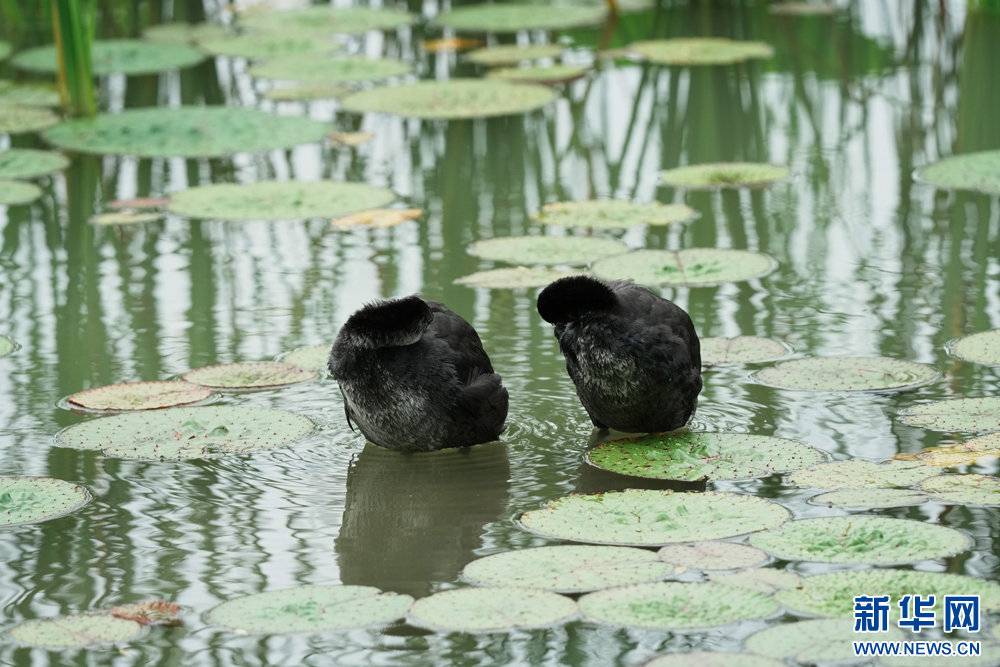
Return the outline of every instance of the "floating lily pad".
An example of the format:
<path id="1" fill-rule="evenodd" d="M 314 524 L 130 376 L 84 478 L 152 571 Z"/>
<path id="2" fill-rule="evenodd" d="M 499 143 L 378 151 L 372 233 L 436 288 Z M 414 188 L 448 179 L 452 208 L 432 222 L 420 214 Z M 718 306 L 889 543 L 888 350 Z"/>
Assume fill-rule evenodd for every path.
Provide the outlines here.
<path id="1" fill-rule="evenodd" d="M 90 613 L 64 616 L 26 621 L 12 628 L 9 633 L 16 641 L 33 646 L 53 648 L 86 647 L 127 641 L 139 635 L 142 631 L 142 627 L 139 623 L 114 617 L 106 614 Z"/>
<path id="2" fill-rule="evenodd" d="M 453 28 L 459 31 L 508 33 L 523 30 L 561 30 L 599 24 L 605 19 L 608 10 L 603 5 L 581 6 L 558 6 L 535 4 L 496 3 L 461 7 L 439 15 L 434 19 L 438 25 Z"/>
<path id="3" fill-rule="evenodd" d="M 751 536 L 750 543 L 784 560 L 793 560 L 830 563 L 904 563 L 945 557 L 959 553 L 969 548 L 970 540 L 966 534 L 948 527 L 916 521 L 877 516 L 852 516 L 848 517 L 815 518 L 793 521 L 774 529 Z"/>
<path id="4" fill-rule="evenodd" d="M 212 394 L 209 388 L 186 382 L 141 382 L 137 383 L 124 383 L 84 390 L 68 397 L 68 403 L 93 410 L 144 410 L 162 408 L 196 402 L 207 398 Z"/>
<path id="5" fill-rule="evenodd" d="M 4 103 L 0 102 L 0 132 L 11 134 L 27 133 L 47 129 L 60 123 L 60 117 L 48 109 L 42 107 Z"/>
<path id="6" fill-rule="evenodd" d="M 204 39 L 199 42 L 200 47 L 211 54 L 252 59 L 257 58 L 273 58 L 301 54 L 320 54 L 342 49 L 341 45 L 324 36 L 313 33 L 268 31 L 213 39 Z"/>
<path id="7" fill-rule="evenodd" d="M 117 73 L 129 75 L 149 74 L 174 69 L 190 67 L 203 61 L 205 57 L 203 53 L 187 45 L 162 43 L 134 39 L 94 40 L 92 50 L 92 66 L 94 75 L 101 76 Z M 55 73 L 57 69 L 56 45 L 47 45 L 26 50 L 19 53 L 12 60 L 13 66 L 26 70 L 49 73 Z"/>
<path id="8" fill-rule="evenodd" d="M 345 87 L 328 84 L 316 84 L 301 86 L 277 88 L 273 88 L 263 93 L 263 98 L 275 101 L 307 101 L 333 99 L 338 99 L 353 94 L 353 90 Z"/>
<path id="9" fill-rule="evenodd" d="M 412 71 L 411 65 L 401 61 L 387 58 L 379 59 L 370 59 L 358 56 L 354 57 L 330 57 L 311 53 L 272 58 L 262 64 L 248 68 L 248 73 L 255 77 L 301 81 L 322 81 L 328 83 L 342 83 L 378 80 L 405 75 Z"/>
<path id="10" fill-rule="evenodd" d="M 626 547 L 578 545 L 574 546 L 551 546 L 504 552 L 476 560 L 466 566 L 462 573 L 466 579 L 478 586 L 513 586 L 548 590 L 560 593 L 580 593 L 617 586 L 664 579 L 672 573 L 674 568 L 658 558 L 656 554 L 645 550 Z"/>
<path id="11" fill-rule="evenodd" d="M 514 264 L 538 264 L 547 265 L 570 264 L 588 264 L 604 257 L 628 252 L 629 248 L 625 244 L 613 239 L 577 236 L 538 236 L 528 236 L 495 238 L 473 243 L 468 249 L 469 254 L 483 259 Z"/>
<path id="12" fill-rule="evenodd" d="M 836 13 L 841 10 L 836 4 L 824 2 L 801 2 L 794 1 L 790 2 L 780 2 L 769 5 L 769 12 L 776 15 L 795 16 L 822 16 L 831 15 Z"/>
<path id="13" fill-rule="evenodd" d="M 995 667 L 1000 664 L 1000 644 L 987 641 L 981 643 L 981 653 L 976 656 L 971 656 L 960 654 L 955 641 L 951 641 L 951 653 L 937 656 L 930 656 L 923 654 L 880 658 L 880 664 L 890 667 L 953 667 L 957 664 L 963 667 Z"/>
<path id="14" fill-rule="evenodd" d="M 145 29 L 142 33 L 143 38 L 149 41 L 160 43 L 188 45 L 196 45 L 202 41 L 224 38 L 232 34 L 226 28 L 218 24 L 206 23 L 198 23 L 192 24 L 181 22 L 152 26 Z"/>
<path id="15" fill-rule="evenodd" d="M 486 588 L 468 588 L 449 590 L 418 600 L 409 611 L 408 621 L 412 624 L 442 631 L 463 632 L 504 632 L 523 629 L 544 627 L 567 621 L 577 614 L 577 604 L 570 598 L 547 591 L 512 587 L 490 587 Z"/>
<path id="16" fill-rule="evenodd" d="M 0 336 L 0 358 L 7 356 L 14 352 L 18 347 L 15 341 L 5 336 Z"/>
<path id="17" fill-rule="evenodd" d="M 676 38 L 644 41 L 634 43 L 629 46 L 629 51 L 642 57 L 652 63 L 662 65 L 694 66 L 703 65 L 726 65 L 753 59 L 770 58 L 774 53 L 774 48 L 764 42 L 731 40 L 724 38 Z"/>
<path id="18" fill-rule="evenodd" d="M 281 360 L 283 364 L 291 365 L 304 370 L 326 372 L 328 365 L 332 346 L 325 344 L 309 347 L 299 348 L 286 355 Z"/>
<path id="19" fill-rule="evenodd" d="M 367 226 L 373 228 L 381 228 L 390 227 L 422 217 L 423 213 L 422 209 L 370 209 L 332 220 L 331 225 L 339 229 L 347 229 L 357 226 Z"/>
<path id="20" fill-rule="evenodd" d="M 44 192 L 36 185 L 32 183 L 12 180 L 0 180 L 0 205 L 7 205 L 7 206 L 27 204 L 40 198 Z"/>
<path id="21" fill-rule="evenodd" d="M 769 595 L 780 589 L 801 587 L 802 579 L 795 573 L 769 568 L 754 568 L 731 573 L 717 573 L 709 574 L 710 581 L 723 585 L 747 589 Z"/>
<path id="22" fill-rule="evenodd" d="M 89 222 L 94 225 L 103 226 L 142 224 L 159 220 L 164 216 L 160 213 L 115 212 L 110 212 L 96 215 L 90 218 Z"/>
<path id="23" fill-rule="evenodd" d="M 773 598 L 757 592 L 710 583 L 655 582 L 610 589 L 584 595 L 579 601 L 580 609 L 589 620 L 623 626 L 668 629 L 710 628 L 771 615 L 778 611 L 779 605 Z"/>
<path id="24" fill-rule="evenodd" d="M 672 544 L 661 548 L 658 552 L 658 557 L 665 562 L 681 567 L 705 570 L 730 570 L 756 567 L 767 562 L 768 556 L 764 551 L 746 545 L 720 541 L 696 541 L 682 544 Z"/>
<path id="25" fill-rule="evenodd" d="M 356 147 L 375 138 L 374 134 L 366 132 L 331 132 L 326 136 L 332 144 L 341 146 Z M 417 209 L 407 209 L 410 211 Z"/>
<path id="26" fill-rule="evenodd" d="M 27 83 L 29 84 L 15 84 L 0 90 L 0 104 L 8 104 L 30 106 L 55 107 L 61 105 L 61 98 L 57 89 L 49 85 Z"/>
<path id="27" fill-rule="evenodd" d="M 482 40 L 453 37 L 428 40 L 422 42 L 422 47 L 426 52 L 433 53 L 440 53 L 462 51 L 476 49 L 483 46 Z"/>
<path id="28" fill-rule="evenodd" d="M 554 44 L 523 46 L 513 44 L 488 47 L 469 52 L 465 57 L 467 61 L 490 67 L 514 65 L 524 61 L 535 60 L 545 58 L 558 58 L 565 48 L 559 44 Z"/>
<path id="29" fill-rule="evenodd" d="M 669 185 L 693 189 L 744 188 L 764 187 L 786 178 L 791 174 L 787 167 L 767 164 L 732 162 L 734 163 L 716 163 L 702 164 L 680 167 L 666 171 L 661 175 L 661 179 Z"/>
<path id="30" fill-rule="evenodd" d="M 206 616 L 208 622 L 240 633 L 267 634 L 279 634 L 340 631 L 388 624 L 403 617 L 414 601 L 409 595 L 381 591 L 375 587 L 345 585 L 341 586 L 306 586 L 255 594 L 228 601 L 209 611 Z"/>
<path id="31" fill-rule="evenodd" d="M 948 446 L 936 447 L 912 453 L 898 453 L 893 458 L 899 461 L 915 462 L 932 466 L 950 467 L 978 462 L 1000 456 L 1000 434 L 995 433 L 976 438 L 964 443 Z"/>
<path id="32" fill-rule="evenodd" d="M 174 194 L 168 208 L 171 212 L 194 218 L 228 220 L 287 220 L 339 216 L 355 211 L 376 208 L 390 203 L 397 197 L 389 190 L 360 183 L 324 181 L 306 183 L 294 181 L 259 181 L 251 184 L 219 183 L 192 188 Z"/>
<path id="33" fill-rule="evenodd" d="M 307 8 L 268 12 L 263 12 L 240 19 L 241 26 L 264 32 L 283 31 L 307 31 L 337 34 L 356 34 L 376 30 L 392 30 L 411 24 L 414 20 L 414 16 L 404 11 L 385 8 L 374 9 L 365 7 L 333 8 L 326 6 L 316 6 Z"/>
<path id="34" fill-rule="evenodd" d="M 65 169 L 69 166 L 70 162 L 64 155 L 55 152 L 30 149 L 13 148 L 8 150 L 0 151 L 0 179 L 27 179 L 34 178 Z"/>
<path id="35" fill-rule="evenodd" d="M 0 477 L 0 526 L 38 522 L 68 514 L 89 502 L 90 496 L 84 487 L 60 480 L 41 477 Z"/>
<path id="36" fill-rule="evenodd" d="M 878 464 L 858 459 L 826 463 L 795 472 L 788 477 L 788 482 L 795 486 L 806 488 L 851 489 L 882 489 L 908 487 L 918 483 L 927 478 L 938 474 L 942 471 L 917 462 L 890 461 L 882 464 Z"/>
<path id="37" fill-rule="evenodd" d="M 463 119 L 502 116 L 523 113 L 537 109 L 553 101 L 557 95 L 550 89 L 539 86 L 494 80 L 458 79 L 446 81 L 424 81 L 404 86 L 376 88 L 349 96 L 342 103 L 344 110 L 358 113 L 377 112 L 427 119 Z"/>
<path id="38" fill-rule="evenodd" d="M 138 197 L 126 200 L 117 200 L 110 202 L 107 206 L 113 210 L 130 209 L 157 209 L 165 207 L 170 201 L 169 197 Z"/>
<path id="39" fill-rule="evenodd" d="M 199 368 L 186 372 L 181 376 L 183 380 L 207 387 L 226 389 L 242 389 L 278 387 L 306 381 L 316 378 L 316 372 L 302 369 L 288 364 L 275 362 L 244 362 L 217 365 Z"/>
<path id="40" fill-rule="evenodd" d="M 142 625 L 181 626 L 180 615 L 181 608 L 178 604 L 162 601 L 149 601 L 127 605 L 117 606 L 110 609 L 109 613 L 116 618 L 130 620 Z"/>
<path id="41" fill-rule="evenodd" d="M 616 229 L 646 224 L 651 225 L 665 225 L 694 220 L 699 216 L 698 212 L 683 204 L 672 204 L 668 205 L 657 202 L 642 205 L 623 200 L 610 199 L 568 202 L 560 202 L 544 205 L 539 214 L 532 217 L 547 225 L 604 229 Z"/>
<path id="42" fill-rule="evenodd" d="M 996 195 L 1000 194 L 1000 150 L 994 150 L 971 153 L 948 158 L 920 168 L 915 173 L 916 180 L 943 189 L 969 190 Z"/>
<path id="43" fill-rule="evenodd" d="M 932 382 L 939 377 L 938 371 L 928 366 L 905 360 L 886 358 L 830 357 L 820 357 L 791 360 L 757 372 L 755 377 L 761 383 L 780 388 L 813 391 L 874 391 L 910 388 Z"/>
<path id="44" fill-rule="evenodd" d="M 928 496 L 922 492 L 911 489 L 894 489 L 867 488 L 869 489 L 843 489 L 822 494 L 811 498 L 809 502 L 815 505 L 827 505 L 848 508 L 883 508 L 909 506 L 923 503 L 928 500 Z"/>
<path id="45" fill-rule="evenodd" d="M 490 71 L 487 75 L 487 79 L 497 79 L 509 81 L 550 85 L 560 83 L 570 82 L 582 78 L 589 71 L 588 67 L 569 65 L 551 65 L 553 66 L 515 67 L 501 68 Z"/>
<path id="46" fill-rule="evenodd" d="M 1000 397 L 955 399 L 915 405 L 900 412 L 902 421 L 908 424 L 945 432 L 962 431 L 980 432 L 985 431 L 1000 431 Z"/>
<path id="47" fill-rule="evenodd" d="M 103 451 L 106 456 L 119 458 L 164 459 L 210 458 L 221 455 L 250 453 L 273 448 L 296 440 L 310 433 L 315 426 L 309 419 L 286 411 L 255 407 L 207 406 L 168 408 L 163 410 L 126 413 L 87 421 L 69 427 L 57 434 L 55 441 L 57 445 L 83 450 Z"/>
<path id="48" fill-rule="evenodd" d="M 946 502 L 967 505 L 1000 505 L 1000 478 L 976 474 L 959 475 L 954 474 L 931 477 L 920 484 L 920 488 L 937 499 Z"/>
<path id="49" fill-rule="evenodd" d="M 573 495 L 549 502 L 546 508 L 524 513 L 520 519 L 521 526 L 534 533 L 569 541 L 634 546 L 657 546 L 674 543 L 727 538 L 767 529 L 780 525 L 788 519 L 790 513 L 782 506 L 755 496 L 716 492 L 684 493 L 667 491 L 630 489 L 625 491 L 590 495 Z"/>
<path id="50" fill-rule="evenodd" d="M 746 641 L 746 649 L 763 656 L 776 659 L 791 658 L 798 663 L 805 664 L 833 661 L 857 661 L 853 646 L 854 641 L 898 641 L 905 638 L 904 633 L 892 624 L 887 633 L 854 633 L 854 619 L 816 619 L 776 625 L 751 635 Z"/>
<path id="51" fill-rule="evenodd" d="M 496 269 L 474 273 L 455 280 L 454 283 L 476 288 L 505 289 L 517 289 L 543 287 L 561 278 L 576 275 L 581 275 L 583 271 L 569 270 L 559 270 L 546 267 L 542 268 L 520 267 Z"/>
<path id="52" fill-rule="evenodd" d="M 953 340 L 948 344 L 947 349 L 951 355 L 964 360 L 982 364 L 1000 366 L 1000 329 L 976 333 Z"/>
<path id="53" fill-rule="evenodd" d="M 777 264 L 769 256 L 752 251 L 710 248 L 691 248 L 678 251 L 656 250 L 642 250 L 600 261 L 593 266 L 595 276 L 608 280 L 619 279 L 631 279 L 640 284 L 649 285 L 700 286 L 747 280 L 769 274 Z"/>
<path id="54" fill-rule="evenodd" d="M 55 145 L 74 151 L 87 153 L 131 155 L 142 157 L 203 157 L 220 156 L 243 152 L 267 151 L 320 141 L 329 130 L 328 124 L 301 117 L 287 116 L 272 116 L 256 110 L 225 107 L 190 107 L 175 108 L 158 107 L 126 110 L 117 114 L 100 114 L 94 117 L 70 120 L 50 129 L 43 134 L 44 138 Z"/>
<path id="55" fill-rule="evenodd" d="M 740 653 L 716 652 L 704 652 L 673 653 L 662 655 L 644 663 L 643 667 L 786 667 L 785 664 L 766 657 Z"/>
<path id="56" fill-rule="evenodd" d="M 788 355 L 790 351 L 789 347 L 780 341 L 753 336 L 738 336 L 734 338 L 717 337 L 705 338 L 700 340 L 702 363 L 706 365 L 717 365 L 758 363 L 775 360 Z"/>

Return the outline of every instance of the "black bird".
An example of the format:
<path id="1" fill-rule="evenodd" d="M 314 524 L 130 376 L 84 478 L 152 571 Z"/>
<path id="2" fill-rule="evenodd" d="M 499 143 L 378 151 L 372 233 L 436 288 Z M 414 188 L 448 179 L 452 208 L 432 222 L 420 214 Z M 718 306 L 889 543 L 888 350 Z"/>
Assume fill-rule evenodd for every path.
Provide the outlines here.
<path id="1" fill-rule="evenodd" d="M 689 315 L 677 305 L 628 280 L 604 282 L 585 276 L 573 276 L 554 281 L 539 294 L 537 308 L 543 319 L 552 324 L 580 399 L 595 426 L 637 433 L 653 433 L 675 430 L 686 423 L 696 408 L 698 395 L 702 387 L 700 343 Z"/>
<path id="2" fill-rule="evenodd" d="M 508 392 L 493 369 L 476 331 L 469 323 L 440 303 L 426 301 L 415 295 L 404 298 L 370 303 L 354 313 L 340 330 L 331 352 L 329 367 L 344 396 L 346 417 L 353 430 L 355 423 L 370 442 L 389 449 L 404 451 L 429 451 L 474 445 L 495 440 L 503 431 L 508 409 Z"/>

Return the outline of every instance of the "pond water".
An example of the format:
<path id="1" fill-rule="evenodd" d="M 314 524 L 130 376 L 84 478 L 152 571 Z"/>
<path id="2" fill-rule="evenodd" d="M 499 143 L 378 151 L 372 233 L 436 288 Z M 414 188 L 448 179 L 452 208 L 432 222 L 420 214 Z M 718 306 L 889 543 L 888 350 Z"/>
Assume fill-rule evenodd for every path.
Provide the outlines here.
<path id="1" fill-rule="evenodd" d="M 827 452 L 832 459 L 886 460 L 897 453 L 968 440 L 969 433 L 940 433 L 900 423 L 897 412 L 927 400 L 998 395 L 1000 370 L 950 358 L 944 345 L 956 336 L 1000 327 L 1000 202 L 996 197 L 942 191 L 914 182 L 913 169 L 947 155 L 1000 148 L 999 17 L 967 12 L 963 2 L 851 2 L 833 17 L 775 17 L 761 3 L 678 4 L 622 17 L 613 32 L 595 29 L 517 34 L 521 43 L 565 40 L 574 62 L 589 63 L 597 46 L 617 48 L 639 39 L 710 35 L 766 41 L 776 49 L 774 58 L 727 66 L 683 68 L 608 60 L 585 78 L 558 88 L 559 99 L 538 112 L 492 119 L 444 122 L 345 113 L 336 102 L 270 102 L 242 59 L 222 57 L 177 72 L 101 79 L 101 106 L 112 109 L 189 104 L 224 104 L 328 121 L 332 130 L 371 132 L 375 138 L 355 148 L 314 143 L 282 151 L 190 160 L 74 155 L 66 172 L 38 180 L 45 194 L 33 204 L 0 208 L 0 331 L 21 345 L 0 363 L 0 475 L 45 475 L 87 486 L 95 497 L 88 506 L 58 519 L 0 529 L 0 621 L 7 629 L 19 621 L 153 599 L 176 601 L 187 610 L 183 628 L 157 629 L 122 648 L 61 653 L 0 642 L 0 665 L 161 665 L 635 665 L 659 652 L 700 649 L 741 651 L 744 638 L 765 626 L 799 619 L 793 612 L 713 630 L 676 633 L 575 622 L 553 628 L 502 635 L 429 633 L 400 623 L 385 630 L 302 636 L 240 636 L 211 627 L 201 614 L 223 601 L 247 594 L 307 584 L 364 584 L 421 597 L 461 585 L 459 570 L 478 556 L 557 542 L 521 530 L 514 517 L 570 493 L 645 488 L 703 489 L 753 494 L 778 501 L 799 518 L 850 514 L 806 502 L 819 491 L 786 485 L 781 475 L 737 482 L 652 483 L 600 471 L 583 461 L 597 435 L 576 396 L 552 331 L 535 311 L 536 290 L 485 290 L 453 284 L 458 277 L 497 266 L 465 252 L 477 240 L 510 235 L 586 233 L 541 225 L 531 217 L 545 203 L 601 197 L 686 203 L 701 213 L 693 223 L 591 232 L 637 249 L 734 248 L 765 252 L 778 262 L 766 277 L 716 286 L 658 290 L 689 311 L 701 337 L 750 334 L 784 340 L 798 356 L 887 356 L 930 364 L 943 378 L 914 390 L 885 393 L 810 393 L 771 388 L 752 379 L 753 365 L 709 369 L 692 428 L 794 438 Z M 274 391 L 220 395 L 215 404 L 282 408 L 308 417 L 319 427 L 303 441 L 254 455 L 174 462 L 122 460 L 56 446 L 52 437 L 62 428 L 92 418 L 57 405 L 71 393 L 116 382 L 171 379 L 192 368 L 225 362 L 271 360 L 302 346 L 331 343 L 345 318 L 367 301 L 416 293 L 444 303 L 475 325 L 512 398 L 504 443 L 419 458 L 379 449 L 348 428 L 336 383 L 328 377 Z M 114 199 L 166 195 L 193 185 L 266 179 L 347 180 L 388 187 L 425 216 L 392 228 L 337 230 L 327 220 L 226 222 L 167 216 L 143 225 L 95 227 L 87 221 Z M 862 513 L 935 523 L 969 531 L 975 547 L 955 556 L 901 566 L 997 580 L 1000 532 L 996 508 L 931 503 Z M 787 164 L 792 178 L 762 190 L 685 191 L 660 184 L 659 172 L 677 165 L 728 160 Z M 413 62 L 420 78 L 480 76 L 483 70 L 451 54 L 426 53 L 419 45 L 442 32 L 421 22 L 410 28 L 349 38 L 349 50 Z M 774 566 L 805 575 L 846 567 L 778 561 Z M 45 148 L 37 134 L 2 139 L 6 146 Z M 987 462 L 962 471 L 997 475 L 998 464 Z M 410 11 L 434 13 L 434 3 L 410 2 Z"/>

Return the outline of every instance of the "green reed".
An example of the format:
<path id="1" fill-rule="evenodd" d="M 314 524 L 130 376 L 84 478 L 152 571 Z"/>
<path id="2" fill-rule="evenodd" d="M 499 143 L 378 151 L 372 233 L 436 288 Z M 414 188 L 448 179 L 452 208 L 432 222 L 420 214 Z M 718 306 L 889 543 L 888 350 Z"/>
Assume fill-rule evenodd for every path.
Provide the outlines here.
<path id="1" fill-rule="evenodd" d="M 72 113 L 78 115 L 94 115 L 96 111 L 96 101 L 92 70 L 92 47 L 95 31 L 95 15 L 96 5 L 93 1 L 84 3 L 79 0 L 51 0 L 53 34 L 57 52 L 58 68 L 58 84 L 64 106 Z"/>

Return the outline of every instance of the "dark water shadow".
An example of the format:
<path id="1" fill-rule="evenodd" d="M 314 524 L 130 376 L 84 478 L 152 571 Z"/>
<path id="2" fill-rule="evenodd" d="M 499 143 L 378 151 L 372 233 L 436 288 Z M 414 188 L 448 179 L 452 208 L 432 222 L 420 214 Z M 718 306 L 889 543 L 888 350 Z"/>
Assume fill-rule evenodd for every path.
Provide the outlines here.
<path id="1" fill-rule="evenodd" d="M 620 491 L 628 489 L 641 489 L 683 491 L 706 491 L 707 481 L 697 481 L 693 482 L 649 479 L 619 474 L 599 468 L 589 463 L 584 458 L 579 467 L 574 491 L 583 494 L 591 494 Z M 641 434 L 630 434 L 612 430 L 595 428 L 592 432 L 587 447 L 587 452 L 606 442 Z"/>

